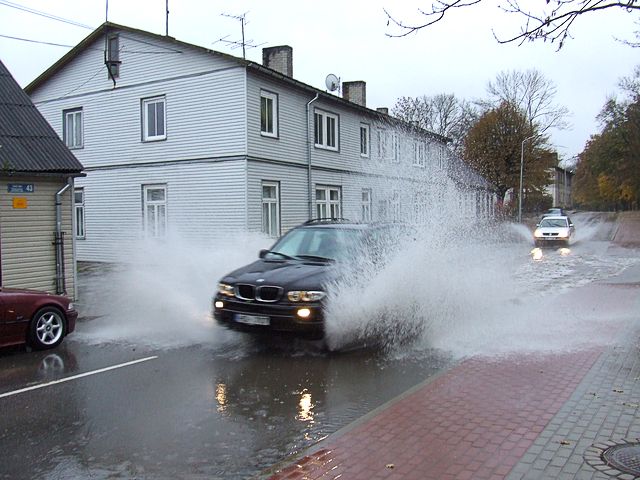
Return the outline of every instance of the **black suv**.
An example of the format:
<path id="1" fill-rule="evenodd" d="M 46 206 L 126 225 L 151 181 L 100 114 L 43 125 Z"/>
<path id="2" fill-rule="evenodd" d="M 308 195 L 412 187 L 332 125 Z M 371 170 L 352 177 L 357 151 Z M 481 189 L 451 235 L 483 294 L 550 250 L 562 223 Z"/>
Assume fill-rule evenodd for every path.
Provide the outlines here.
<path id="1" fill-rule="evenodd" d="M 376 262 L 386 255 L 386 247 L 397 240 L 398 226 L 390 225 L 362 224 L 339 220 L 318 219 L 309 221 L 292 229 L 283 236 L 268 250 L 261 250 L 257 261 L 232 272 L 221 279 L 213 303 L 214 318 L 221 324 L 239 330 L 292 332 L 311 338 L 322 338 L 324 334 L 323 308 L 327 299 L 326 285 L 337 280 L 344 271 L 342 267 L 350 261 L 365 258 Z"/>

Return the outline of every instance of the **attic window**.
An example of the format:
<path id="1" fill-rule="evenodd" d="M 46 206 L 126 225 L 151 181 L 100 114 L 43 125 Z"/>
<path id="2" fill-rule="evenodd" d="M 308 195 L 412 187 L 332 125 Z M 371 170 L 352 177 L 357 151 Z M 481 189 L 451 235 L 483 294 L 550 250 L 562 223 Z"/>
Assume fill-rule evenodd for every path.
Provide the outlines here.
<path id="1" fill-rule="evenodd" d="M 110 73 L 108 78 L 119 78 L 119 70 L 121 62 L 119 59 L 119 35 L 113 35 L 108 37 L 107 50 L 107 56 L 106 63 Z"/>

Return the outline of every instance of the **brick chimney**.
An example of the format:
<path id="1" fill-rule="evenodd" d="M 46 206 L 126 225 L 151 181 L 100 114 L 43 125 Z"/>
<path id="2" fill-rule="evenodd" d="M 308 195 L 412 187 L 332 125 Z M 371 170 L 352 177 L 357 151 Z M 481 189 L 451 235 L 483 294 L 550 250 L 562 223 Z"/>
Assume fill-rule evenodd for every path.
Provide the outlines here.
<path id="1" fill-rule="evenodd" d="M 361 106 L 366 107 L 366 82 L 362 81 L 354 81 L 350 82 L 342 82 L 342 94 L 344 99 Z"/>
<path id="2" fill-rule="evenodd" d="M 263 58 L 262 60 L 263 66 L 279 72 L 289 77 L 293 77 L 292 58 L 292 47 L 284 45 L 285 46 L 279 46 L 263 48 Z"/>
<path id="3" fill-rule="evenodd" d="M 378 107 L 376 110 L 381 113 L 387 115 L 389 114 L 389 109 L 386 107 Z"/>

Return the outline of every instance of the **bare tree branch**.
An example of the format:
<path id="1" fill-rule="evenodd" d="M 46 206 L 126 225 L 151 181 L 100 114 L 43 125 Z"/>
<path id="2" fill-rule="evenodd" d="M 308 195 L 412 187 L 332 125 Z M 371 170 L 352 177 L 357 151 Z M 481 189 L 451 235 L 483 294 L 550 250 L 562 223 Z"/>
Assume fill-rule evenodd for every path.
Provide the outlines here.
<path id="1" fill-rule="evenodd" d="M 581 16 L 588 13 L 595 13 L 612 9 L 620 9 L 630 13 L 640 11 L 640 0 L 546 0 L 546 2 L 528 2 L 528 6 L 533 4 L 538 6 L 539 11 L 532 11 L 524 8 L 519 0 L 503 0 L 499 6 L 504 12 L 522 16 L 524 22 L 520 29 L 520 33 L 501 38 L 494 30 L 493 35 L 499 44 L 512 43 L 521 44 L 527 41 L 543 40 L 558 44 L 558 51 L 570 37 L 570 30 L 576 20 Z M 387 26 L 394 25 L 401 33 L 386 33 L 390 37 L 403 37 L 422 29 L 427 28 L 443 20 L 447 12 L 452 9 L 468 7 L 482 2 L 482 0 L 463 0 L 445 1 L 441 0 L 432 3 L 431 10 L 419 10 L 419 13 L 427 18 L 427 22 L 410 25 L 397 19 L 387 9 L 383 10 L 388 17 Z M 640 45 L 629 42 L 624 42 L 634 46 Z"/>

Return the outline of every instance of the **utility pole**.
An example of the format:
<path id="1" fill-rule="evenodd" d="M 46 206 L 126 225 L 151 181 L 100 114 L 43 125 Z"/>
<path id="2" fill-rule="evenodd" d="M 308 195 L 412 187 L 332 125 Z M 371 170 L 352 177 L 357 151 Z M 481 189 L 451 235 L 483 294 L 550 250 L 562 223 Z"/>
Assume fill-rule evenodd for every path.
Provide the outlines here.
<path id="1" fill-rule="evenodd" d="M 169 0 L 166 0 L 166 35 L 168 38 L 169 34 Z"/>

